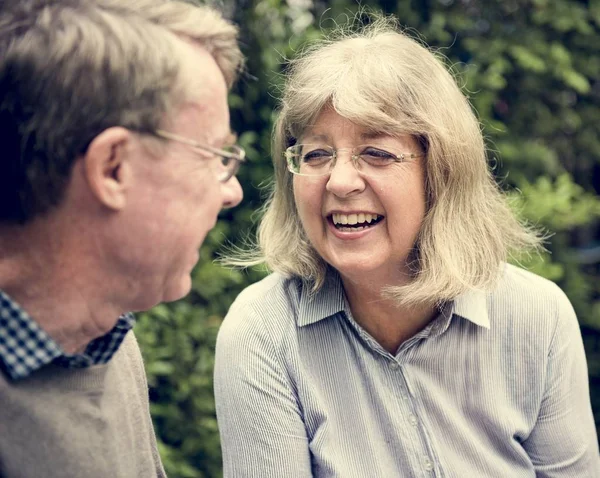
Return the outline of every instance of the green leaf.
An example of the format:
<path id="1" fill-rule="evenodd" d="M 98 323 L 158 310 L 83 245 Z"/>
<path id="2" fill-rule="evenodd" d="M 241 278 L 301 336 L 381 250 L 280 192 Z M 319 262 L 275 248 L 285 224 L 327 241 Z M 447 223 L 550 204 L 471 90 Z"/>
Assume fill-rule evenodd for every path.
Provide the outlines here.
<path id="1" fill-rule="evenodd" d="M 510 52 L 513 57 L 522 68 L 527 71 L 531 71 L 537 73 L 542 73 L 546 71 L 546 64 L 544 60 L 534 53 L 527 48 L 517 45 L 515 45 L 510 48 Z"/>
<path id="2" fill-rule="evenodd" d="M 568 69 L 561 72 L 561 75 L 567 85 L 571 87 L 580 93 L 588 93 L 590 90 L 590 84 L 586 77 L 573 70 Z"/>

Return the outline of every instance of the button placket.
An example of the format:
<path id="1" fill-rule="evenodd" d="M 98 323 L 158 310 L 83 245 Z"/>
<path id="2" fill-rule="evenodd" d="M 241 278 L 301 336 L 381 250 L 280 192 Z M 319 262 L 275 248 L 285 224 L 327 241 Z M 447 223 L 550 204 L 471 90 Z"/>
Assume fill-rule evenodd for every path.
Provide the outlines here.
<path id="1" fill-rule="evenodd" d="M 409 423 L 414 427 L 416 427 L 418 425 L 418 421 L 417 417 L 413 414 L 410 414 L 408 417 Z"/>
<path id="2" fill-rule="evenodd" d="M 413 402 L 415 396 L 411 390 L 406 374 L 407 370 L 405 367 L 399 367 L 399 372 L 402 387 L 401 396 L 402 400 L 406 407 L 407 414 L 406 419 L 411 428 L 419 437 L 418 441 L 421 452 L 419 453 L 420 457 L 416 457 L 415 465 L 420 467 L 429 476 L 437 476 L 436 471 L 436 467 L 431 454 L 430 443 L 426 437 L 427 433 L 424 428 L 425 424 L 421 420 L 417 414 L 418 407 Z"/>

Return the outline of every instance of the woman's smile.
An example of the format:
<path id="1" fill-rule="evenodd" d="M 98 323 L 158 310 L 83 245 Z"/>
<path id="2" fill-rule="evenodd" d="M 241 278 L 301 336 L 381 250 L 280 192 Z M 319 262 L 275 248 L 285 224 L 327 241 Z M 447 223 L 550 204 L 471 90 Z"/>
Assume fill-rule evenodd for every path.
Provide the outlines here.
<path id="1" fill-rule="evenodd" d="M 383 215 L 366 213 L 358 213 L 348 214 L 335 213 L 328 215 L 326 219 L 330 230 L 337 237 L 344 240 L 350 240 L 362 238 L 381 225 L 382 221 L 385 219 Z"/>

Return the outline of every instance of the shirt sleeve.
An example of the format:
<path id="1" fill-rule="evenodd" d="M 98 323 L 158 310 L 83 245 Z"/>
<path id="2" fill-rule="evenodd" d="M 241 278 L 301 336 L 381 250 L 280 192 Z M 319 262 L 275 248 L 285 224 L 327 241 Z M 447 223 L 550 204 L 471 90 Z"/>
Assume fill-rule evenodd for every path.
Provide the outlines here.
<path id="1" fill-rule="evenodd" d="M 217 340 L 214 384 L 217 416 L 222 445 L 224 477 L 297 478 L 312 477 L 307 435 L 294 387 L 266 326 L 256 314 L 252 314 L 247 307 L 234 304 L 221 327 Z"/>
<path id="2" fill-rule="evenodd" d="M 537 478 L 568 478 L 600 476 L 600 462 L 597 438 L 590 400 L 586 359 L 581 335 L 575 312 L 563 292 L 559 290 L 557 309 L 557 325 L 550 347 L 546 371 L 546 382 L 545 391 L 537 421 L 524 446 L 534 466 Z"/>

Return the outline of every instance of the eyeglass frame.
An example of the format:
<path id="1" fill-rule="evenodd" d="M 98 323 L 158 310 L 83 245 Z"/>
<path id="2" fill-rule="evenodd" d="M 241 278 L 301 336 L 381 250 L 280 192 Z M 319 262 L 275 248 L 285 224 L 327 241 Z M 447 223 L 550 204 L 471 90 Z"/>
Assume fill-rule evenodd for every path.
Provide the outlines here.
<path id="1" fill-rule="evenodd" d="M 238 153 L 225 151 L 225 150 L 202 144 L 193 140 L 164 130 L 158 129 L 152 133 L 158 137 L 188 145 L 196 149 L 211 153 L 218 156 L 222 159 L 233 160 L 235 165 L 230 169 L 225 169 L 225 175 L 221 177 L 219 176 L 216 178 L 222 183 L 226 183 L 237 174 L 242 163 L 246 162 L 246 154 L 244 149 L 240 146 L 236 144 L 232 145 Z"/>
<path id="2" fill-rule="evenodd" d="M 306 177 L 323 177 L 331 174 L 336 164 L 338 151 L 349 151 L 353 152 L 358 148 L 362 146 L 369 146 L 384 151 L 394 158 L 394 163 L 401 163 L 406 161 L 406 159 L 413 159 L 426 156 L 426 153 L 403 153 L 395 154 L 383 148 L 379 148 L 369 144 L 363 144 L 349 148 L 335 148 L 329 145 L 323 145 L 323 146 L 331 149 L 333 153 L 331 161 L 327 163 L 331 165 L 325 173 L 319 174 L 304 174 L 297 172 L 292 169 L 292 163 L 291 154 L 287 153 L 293 147 L 306 144 L 313 144 L 311 143 L 298 143 L 287 147 L 283 153 L 283 155 L 287 163 L 287 169 L 294 175 Z M 360 173 L 360 169 L 357 167 L 360 154 L 352 154 L 351 159 L 356 170 Z M 388 165 L 382 166 L 387 168 Z"/>

